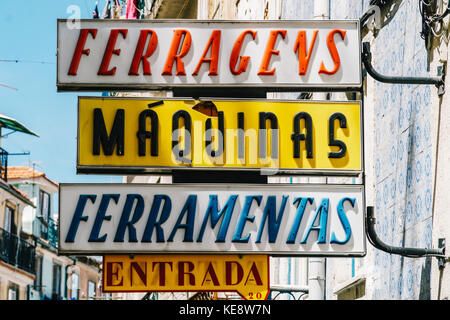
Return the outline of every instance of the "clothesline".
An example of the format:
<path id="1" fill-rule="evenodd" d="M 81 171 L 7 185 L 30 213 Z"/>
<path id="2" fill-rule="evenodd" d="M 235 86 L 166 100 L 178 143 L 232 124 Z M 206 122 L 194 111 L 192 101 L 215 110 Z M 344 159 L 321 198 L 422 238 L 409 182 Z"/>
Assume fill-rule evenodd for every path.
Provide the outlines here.
<path id="1" fill-rule="evenodd" d="M 125 9 L 126 7 L 125 19 L 140 19 L 144 18 L 145 13 L 145 9 L 147 5 L 147 0 L 126 0 Z M 124 0 L 121 1 L 117 0 L 107 0 L 104 7 L 101 18 L 104 19 L 113 18 L 120 18 L 120 13 L 124 7 L 123 3 L 125 2 Z M 97 0 L 95 8 L 93 11 L 93 18 L 95 19 L 100 18 L 98 10 L 98 2 Z"/>

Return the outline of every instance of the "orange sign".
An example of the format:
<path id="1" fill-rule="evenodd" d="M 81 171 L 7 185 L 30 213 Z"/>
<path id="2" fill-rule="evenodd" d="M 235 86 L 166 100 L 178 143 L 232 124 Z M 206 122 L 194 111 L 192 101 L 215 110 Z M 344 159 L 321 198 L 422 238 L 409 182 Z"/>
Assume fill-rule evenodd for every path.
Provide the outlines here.
<path id="1" fill-rule="evenodd" d="M 112 292 L 183 291 L 237 291 L 245 300 L 265 300 L 269 293 L 269 255 L 136 255 L 132 256 L 126 255 L 105 255 L 103 259 L 103 292 Z"/>

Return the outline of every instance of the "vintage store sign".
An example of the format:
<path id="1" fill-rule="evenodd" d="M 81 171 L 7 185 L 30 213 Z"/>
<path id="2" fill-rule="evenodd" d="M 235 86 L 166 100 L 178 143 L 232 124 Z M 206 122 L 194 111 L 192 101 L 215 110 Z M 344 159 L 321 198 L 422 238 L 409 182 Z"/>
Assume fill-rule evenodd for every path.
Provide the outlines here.
<path id="1" fill-rule="evenodd" d="M 122 90 L 141 89 L 166 89 L 176 87 L 258 87 L 297 88 L 301 87 L 356 88 L 361 86 L 360 37 L 359 20 L 333 21 L 224 21 L 130 20 L 80 20 L 78 29 L 69 20 L 58 20 L 57 61 L 57 90 L 106 89 Z"/>
<path id="2" fill-rule="evenodd" d="M 254 253 L 278 255 L 315 255 L 324 256 L 333 255 L 360 256 L 365 253 L 363 185 L 251 185 L 205 185 L 187 184 L 174 185 L 154 184 L 60 184 L 59 197 L 59 254 L 143 253 Z"/>
<path id="3" fill-rule="evenodd" d="M 238 292 L 245 300 L 265 300 L 269 293 L 269 255 L 135 255 L 131 257 L 127 255 L 105 255 L 103 259 L 103 292 L 130 292 L 199 291 L 231 291 Z"/>
<path id="4" fill-rule="evenodd" d="M 262 100 L 258 101 L 242 100 L 221 100 L 207 101 L 155 99 L 79 97 L 77 172 L 82 173 L 92 173 L 106 171 L 110 173 L 140 173 L 144 171 L 168 172 L 173 169 L 187 168 L 208 169 L 243 169 L 247 170 L 270 169 L 270 174 L 293 171 L 343 173 L 353 175 L 360 173 L 362 169 L 361 108 L 359 102 L 321 102 Z"/>

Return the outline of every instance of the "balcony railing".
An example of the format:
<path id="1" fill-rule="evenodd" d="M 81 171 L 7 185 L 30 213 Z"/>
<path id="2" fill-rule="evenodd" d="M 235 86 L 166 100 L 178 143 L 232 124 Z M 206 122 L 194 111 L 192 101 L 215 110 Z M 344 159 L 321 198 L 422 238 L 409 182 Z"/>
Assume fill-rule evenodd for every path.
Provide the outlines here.
<path id="1" fill-rule="evenodd" d="M 8 152 L 2 148 L 0 148 L 0 178 L 4 180 L 5 181 L 7 181 L 7 177 L 8 159 Z"/>
<path id="2" fill-rule="evenodd" d="M 11 265 L 28 272 L 34 275 L 35 271 L 35 246 L 23 239 L 5 230 L 0 228 L 0 259 Z"/>
<path id="3" fill-rule="evenodd" d="M 58 228 L 57 223 L 53 219 L 46 217 L 39 217 L 35 219 L 36 229 L 37 235 L 35 232 L 35 235 L 39 237 L 39 238 L 48 242 L 48 244 L 55 248 L 57 248 L 58 233 Z"/>
<path id="4" fill-rule="evenodd" d="M 48 239 L 51 245 L 56 248 L 57 247 L 58 235 L 58 229 L 57 222 L 54 220 L 50 218 L 48 220 Z"/>

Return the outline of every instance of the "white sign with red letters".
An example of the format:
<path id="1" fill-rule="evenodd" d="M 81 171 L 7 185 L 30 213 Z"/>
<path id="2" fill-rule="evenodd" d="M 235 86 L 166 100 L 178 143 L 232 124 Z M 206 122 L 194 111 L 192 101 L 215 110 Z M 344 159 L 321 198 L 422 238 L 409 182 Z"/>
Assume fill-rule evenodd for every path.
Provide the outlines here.
<path id="1" fill-rule="evenodd" d="M 277 88 L 356 88 L 361 86 L 360 31 L 359 20 L 291 21 L 211 21 L 187 20 L 81 20 L 77 28 L 68 20 L 58 20 L 57 61 L 57 86 L 59 91 L 107 89 L 122 90 L 157 89 L 168 89 L 176 87 L 254 87 Z"/>

